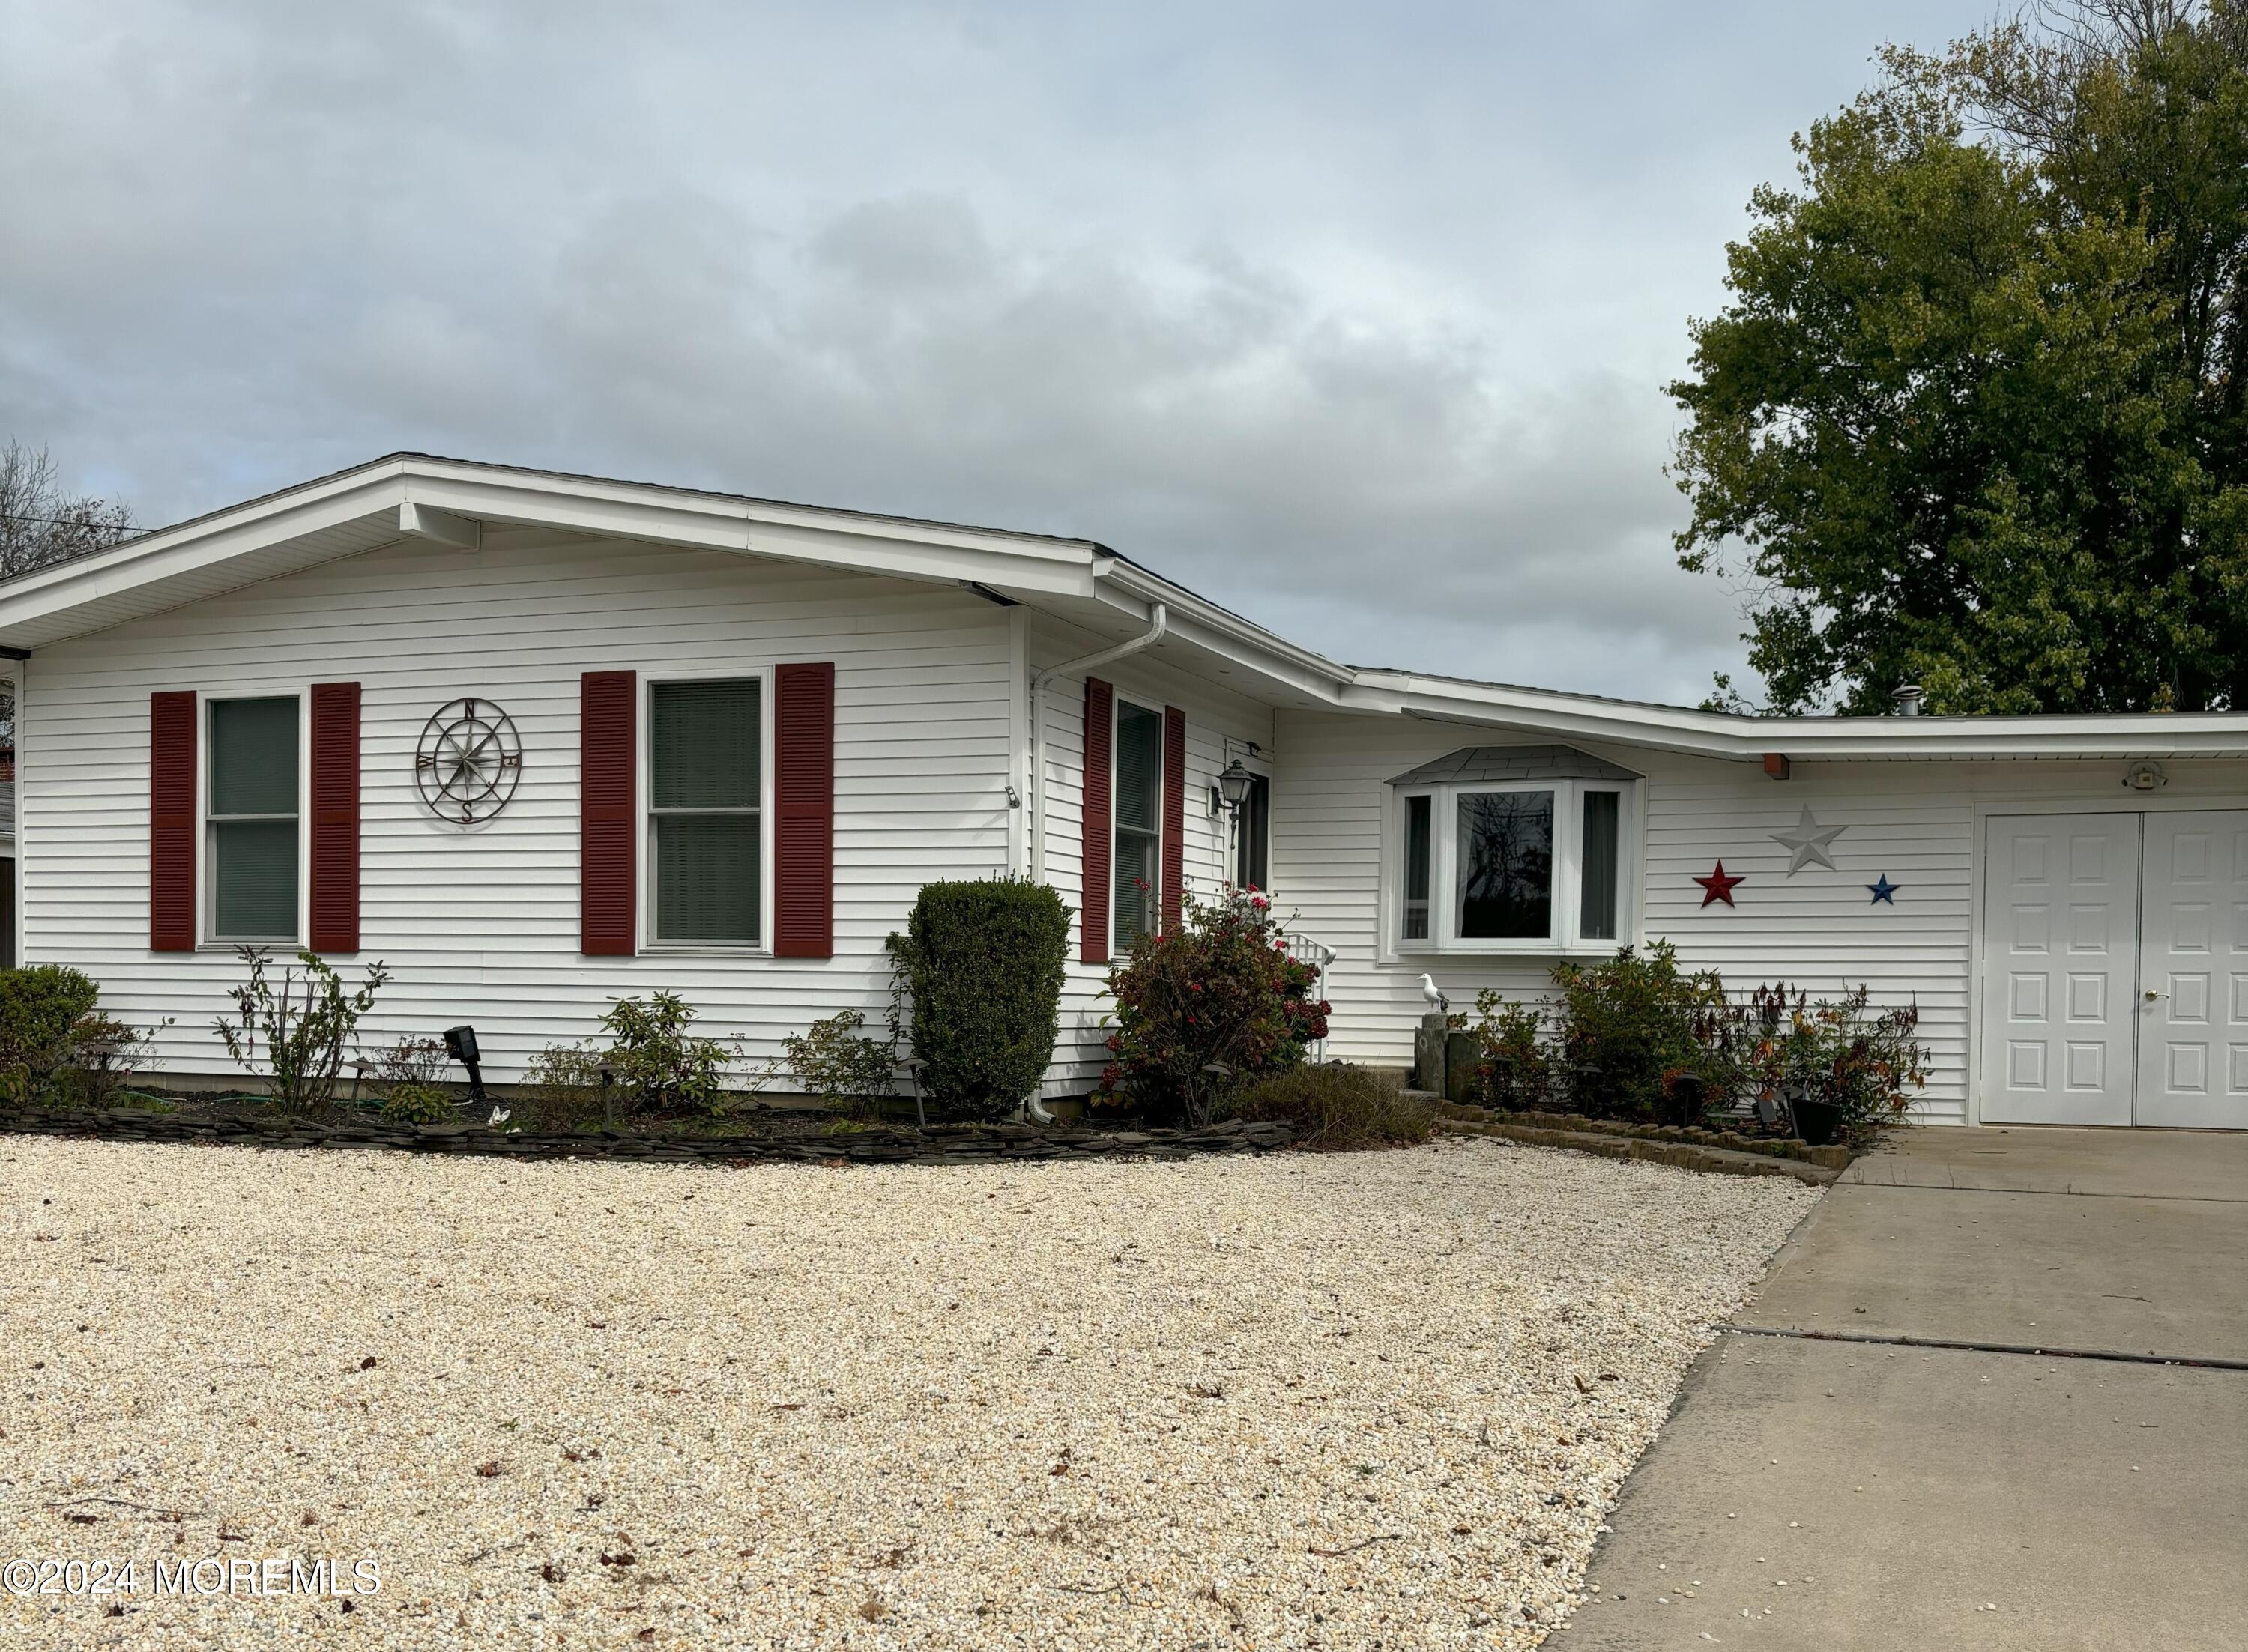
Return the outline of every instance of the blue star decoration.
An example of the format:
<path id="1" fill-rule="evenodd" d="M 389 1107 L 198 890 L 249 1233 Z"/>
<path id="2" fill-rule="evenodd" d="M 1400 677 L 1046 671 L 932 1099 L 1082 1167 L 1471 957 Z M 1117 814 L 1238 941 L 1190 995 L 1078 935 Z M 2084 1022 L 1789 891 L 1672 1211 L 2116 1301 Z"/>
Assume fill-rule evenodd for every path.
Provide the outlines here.
<path id="1" fill-rule="evenodd" d="M 1871 893 L 1872 899 L 1871 903 L 1887 903 L 1895 906 L 1894 895 L 1902 886 L 1891 883 L 1884 872 L 1876 883 L 1865 886 Z"/>

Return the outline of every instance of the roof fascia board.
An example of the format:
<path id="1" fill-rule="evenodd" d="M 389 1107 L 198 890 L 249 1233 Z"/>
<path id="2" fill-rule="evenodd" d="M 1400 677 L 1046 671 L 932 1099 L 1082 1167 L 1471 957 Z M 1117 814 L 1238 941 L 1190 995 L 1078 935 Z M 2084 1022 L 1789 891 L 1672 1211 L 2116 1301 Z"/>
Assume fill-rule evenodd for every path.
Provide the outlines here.
<path id="1" fill-rule="evenodd" d="M 245 554 L 374 516 L 391 516 L 401 502 L 394 476 L 362 477 L 350 491 L 276 503 L 281 507 L 236 521 L 207 525 L 176 539 L 165 536 L 133 542 L 131 555 L 113 559 L 108 552 L 65 563 L 0 588 L 0 632 L 41 620 L 122 592 L 202 571 Z"/>
<path id="2" fill-rule="evenodd" d="M 503 525 L 567 530 L 599 537 L 740 553 L 946 584 L 969 580 L 1053 594 L 1083 593 L 1093 553 L 1089 545 L 1025 542 L 935 529 L 923 535 L 901 524 L 771 508 L 709 496 L 661 494 L 607 484 L 560 485 L 554 478 L 435 469 L 417 462 L 409 470 L 407 485 L 412 499 L 469 519 Z"/>
<path id="3" fill-rule="evenodd" d="M 1943 760 L 2025 758 L 2197 757 L 2222 757 L 2248 755 L 2248 716 L 2222 713 L 2122 715 L 2095 716 L 1935 718 L 1751 718 L 1546 696 L 1516 690 L 1477 691 L 1465 685 L 1396 678 L 1395 674 L 1366 674 L 1413 685 L 1347 695 L 1346 708 L 1380 715 L 1396 712 L 1432 721 L 1494 726 L 1747 762 L 1777 751 L 1799 760 L 1832 759 Z"/>
<path id="4" fill-rule="evenodd" d="M 1338 704 L 1353 675 L 1351 669 L 1293 644 L 1162 578 L 1110 557 L 1093 565 L 1094 580 L 1105 602 L 1127 615 L 1144 616 L 1152 603 L 1162 602 L 1169 616 L 1168 631 L 1173 634 L 1298 693 L 1329 705 Z"/>
<path id="5" fill-rule="evenodd" d="M 98 552 L 65 561 L 0 584 L 0 611 L 16 619 L 18 601 L 64 588 L 73 593 L 65 603 L 45 605 L 19 617 L 45 613 L 155 578 L 195 570 L 237 554 L 394 508 L 407 497 L 397 485 L 403 466 L 399 461 L 386 461 L 275 497 L 174 527 L 143 534 Z"/>
<path id="6" fill-rule="evenodd" d="M 1000 531 L 869 515 L 849 511 L 759 501 L 655 485 L 549 475 L 454 461 L 409 457 L 402 463 L 415 497 L 439 503 L 435 490 L 462 484 L 491 497 L 600 501 L 639 511 L 674 511 L 687 516 L 714 517 L 777 528 L 800 528 L 829 533 L 853 543 L 871 539 L 1002 554 L 1005 558 L 1081 567 L 1107 555 L 1091 541 Z"/>

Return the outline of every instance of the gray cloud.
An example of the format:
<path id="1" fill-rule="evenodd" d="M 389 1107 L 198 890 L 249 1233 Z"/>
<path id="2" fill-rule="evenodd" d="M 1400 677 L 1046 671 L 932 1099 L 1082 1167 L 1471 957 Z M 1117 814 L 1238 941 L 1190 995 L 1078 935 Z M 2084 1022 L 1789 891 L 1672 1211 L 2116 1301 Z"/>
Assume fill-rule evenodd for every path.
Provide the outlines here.
<path id="1" fill-rule="evenodd" d="M 1686 317 L 1721 302 L 1722 249 L 1751 182 L 1785 171 L 1785 136 L 1862 81 L 1866 52 L 1893 29 L 1933 41 L 1980 20 L 1972 8 L 1743 5 L 1707 15 L 1618 3 L 1602 12 L 1432 5 L 1093 9 L 888 4 L 855 10 L 692 3 L 331 8 L 133 0 L 84 10 L 0 0 L 0 140 L 17 160 L 0 189 L 0 428 L 51 443 L 83 484 L 124 494 L 147 520 L 186 514 L 401 446 L 1094 537 L 1338 656 L 1610 692 L 1689 698 L 1739 652 L 1732 596 L 1670 565 L 1681 503 L 1661 473 L 1674 417 L 1658 387 L 1683 363 Z"/>

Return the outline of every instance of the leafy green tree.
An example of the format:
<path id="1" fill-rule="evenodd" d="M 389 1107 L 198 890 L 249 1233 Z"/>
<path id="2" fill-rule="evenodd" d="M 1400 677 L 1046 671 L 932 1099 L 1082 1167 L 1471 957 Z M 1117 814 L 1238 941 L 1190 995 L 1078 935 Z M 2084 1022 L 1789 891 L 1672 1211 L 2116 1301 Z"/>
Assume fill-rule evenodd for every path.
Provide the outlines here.
<path id="1" fill-rule="evenodd" d="M 1953 713 L 2234 709 L 2248 701 L 2248 1 L 2101 0 L 1961 42 L 1941 58 L 1891 49 L 1884 82 L 1799 140 L 1800 188 L 1756 191 L 1749 237 L 1730 249 L 1730 305 L 1695 327 L 1692 374 L 1670 387 L 1688 417 L 1673 469 L 1694 515 L 1676 542 L 1683 566 L 1743 580 L 1749 596 L 1751 656 L 1775 710 L 1881 711 L 1894 684 L 1917 680 L 1934 711 Z"/>

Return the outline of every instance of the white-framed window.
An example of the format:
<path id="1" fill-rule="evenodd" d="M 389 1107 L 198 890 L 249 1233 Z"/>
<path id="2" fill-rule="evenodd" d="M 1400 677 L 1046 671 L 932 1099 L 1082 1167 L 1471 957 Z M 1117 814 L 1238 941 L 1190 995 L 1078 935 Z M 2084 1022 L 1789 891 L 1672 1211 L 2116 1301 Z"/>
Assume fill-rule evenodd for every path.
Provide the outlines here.
<path id="1" fill-rule="evenodd" d="M 1396 951 L 1554 954 L 1611 951 L 1628 938 L 1636 924 L 1638 783 L 1607 779 L 1479 780 L 1394 789 L 1388 931 Z"/>
<path id="2" fill-rule="evenodd" d="M 1161 910 L 1163 713 L 1120 698 L 1115 703 L 1111 799 L 1114 837 L 1112 861 L 1112 919 L 1114 949 L 1125 952 L 1158 928 Z"/>
<path id="3" fill-rule="evenodd" d="M 770 942 L 771 690 L 769 674 L 759 671 L 723 675 L 649 679 L 646 689 L 646 904 L 648 937 L 653 947 L 764 950 Z"/>
<path id="4" fill-rule="evenodd" d="M 282 694 L 204 700 L 204 776 L 205 938 L 216 943 L 297 944 L 302 930 L 302 705 L 298 694 Z"/>

